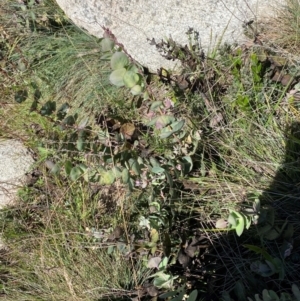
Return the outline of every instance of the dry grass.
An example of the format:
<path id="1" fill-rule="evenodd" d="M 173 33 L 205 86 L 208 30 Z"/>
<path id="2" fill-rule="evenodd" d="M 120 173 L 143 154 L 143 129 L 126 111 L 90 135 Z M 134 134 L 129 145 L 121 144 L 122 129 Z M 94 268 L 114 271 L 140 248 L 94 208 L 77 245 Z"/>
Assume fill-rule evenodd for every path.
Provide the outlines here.
<path id="1" fill-rule="evenodd" d="M 174 202 L 174 214 L 192 221 L 194 227 L 188 231 L 196 231 L 200 227 L 212 243 L 211 255 L 217 271 L 211 285 L 218 291 L 229 290 L 234 287 L 237 279 L 243 279 L 248 289 L 252 288 L 248 277 L 249 265 L 256 258 L 241 246 L 246 243 L 254 243 L 252 238 L 257 237 L 255 226 L 240 239 L 233 235 L 208 231 L 219 217 L 226 217 L 230 209 L 236 209 L 251 202 L 255 196 L 275 206 L 286 218 L 290 218 L 295 230 L 295 240 L 299 240 L 299 227 L 293 209 L 299 206 L 294 202 L 298 196 L 286 197 L 292 179 L 296 193 L 296 182 L 300 179 L 298 169 L 291 166 L 296 162 L 297 138 L 292 146 L 286 130 L 295 120 L 298 111 L 292 111 L 286 97 L 286 88 L 267 81 L 264 86 L 253 80 L 253 61 L 249 60 L 254 48 L 249 47 L 242 57 L 247 62 L 239 76 L 227 76 L 238 57 L 231 54 L 219 58 L 221 63 L 209 66 L 211 75 L 221 65 L 219 78 L 206 78 L 209 104 L 203 100 L 203 95 L 182 92 L 177 95 L 177 114 L 182 118 L 193 119 L 193 125 L 202 135 L 199 150 L 193 157 L 196 166 L 190 179 L 184 183 L 189 192 L 178 191 L 178 198 Z M 1 212 L 1 223 L 9 248 L 2 256 L 5 263 L 0 275 L 2 282 L 1 290 L 7 300 L 95 300 L 119 299 L 135 296 L 151 271 L 145 267 L 142 256 L 134 259 L 129 259 L 116 249 L 112 254 L 108 254 L 108 245 L 101 243 L 91 235 L 93 227 L 98 231 L 121 225 L 125 230 L 124 240 L 128 245 L 130 233 L 137 228 L 137 217 L 146 211 L 141 205 L 141 195 L 127 194 L 118 183 L 110 188 L 96 187 L 80 181 L 71 182 L 65 177 L 54 177 L 40 165 L 42 172 L 33 186 L 24 188 L 20 193 L 20 204 Z M 22 81 L 29 78 L 41 87 L 43 101 L 54 98 L 59 104 L 66 101 L 72 104 L 72 111 L 91 116 L 112 111 L 117 116 L 132 121 L 140 121 L 139 110 L 124 101 L 126 94 L 111 87 L 107 79 L 110 71 L 106 62 L 100 63 L 98 56 L 98 41 L 73 27 L 61 16 L 61 29 L 57 31 L 61 38 L 55 38 L 51 29 L 41 35 L 29 36 L 27 31 L 22 32 L 22 47 L 29 67 L 22 73 L 17 67 L 18 61 L 24 57 L 18 52 L 5 58 L 5 67 L 13 71 L 14 81 L 10 81 L 8 77 L 1 84 L 5 93 L 0 110 L 2 116 L 0 135 L 6 138 L 19 137 L 32 146 L 38 145 L 51 152 L 49 159 L 57 160 L 65 155 L 62 149 L 55 151 L 54 128 L 49 120 L 41 118 L 39 114 L 29 113 L 30 104 L 14 105 L 13 91 L 23 87 Z M 298 30 L 299 1 L 287 0 L 287 7 L 279 11 L 279 19 L 267 21 L 265 29 L 259 37 L 267 48 L 280 56 L 287 57 L 293 68 L 297 67 Z M 174 149 L 155 137 L 149 137 L 149 142 L 156 145 L 158 156 L 170 156 Z M 255 106 L 246 109 L 235 103 L 237 94 L 249 97 Z M 288 285 L 293 281 L 297 281 L 294 265 L 288 264 Z M 169 89 L 153 86 L 153 98 L 159 98 L 162 90 L 168 95 Z M 6 39 L 11 48 L 18 33 L 12 31 Z M 276 256 L 278 245 L 265 242 L 272 255 Z M 211 126 L 216 112 L 222 113 L 222 120 Z M 174 216 L 172 228 L 179 230 L 180 222 Z M 75 156 L 84 162 L 85 156 L 78 151 Z M 55 10 L 48 10 L 49 19 L 56 15 Z M 269 282 L 270 286 L 281 290 L 282 286 Z M 177 231 L 173 239 L 177 243 L 179 235 Z M 2 23 L 7 25 L 14 21 L 10 19 Z M 38 153 L 41 162 L 47 158 Z M 94 127 L 93 134 L 98 132 L 100 127 Z M 98 162 L 95 154 L 91 162 Z M 28 97 L 32 100 L 32 88 Z M 117 241 L 110 244 L 117 247 Z M 293 156 L 288 152 L 293 149 Z M 255 243 L 261 243 L 258 238 Z"/>

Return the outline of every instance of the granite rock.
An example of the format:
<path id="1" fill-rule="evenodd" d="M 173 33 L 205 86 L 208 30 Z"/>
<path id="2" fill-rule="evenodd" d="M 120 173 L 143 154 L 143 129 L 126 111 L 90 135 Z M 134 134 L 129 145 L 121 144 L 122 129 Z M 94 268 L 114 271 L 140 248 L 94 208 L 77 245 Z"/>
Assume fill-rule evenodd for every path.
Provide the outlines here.
<path id="1" fill-rule="evenodd" d="M 285 0 L 183 0 L 166 0 L 162 1 L 150 0 L 56 0 L 58 4 L 75 24 L 85 29 L 91 34 L 99 37 L 103 36 L 103 27 L 108 28 L 115 36 L 120 44 L 121 42 L 127 51 L 136 61 L 154 71 L 161 67 L 169 69 L 180 68 L 179 62 L 166 60 L 159 54 L 154 46 L 150 46 L 148 40 L 153 38 L 157 41 L 171 37 L 177 42 L 183 45 L 188 44 L 187 29 L 192 28 L 199 32 L 201 45 L 205 52 L 213 48 L 222 36 L 222 42 L 243 42 L 246 38 L 243 34 L 243 23 L 252 20 L 262 21 L 270 16 L 274 16 L 277 9 Z"/>
<path id="2" fill-rule="evenodd" d="M 4 140 L 0 142 L 0 208 L 10 204 L 15 200 L 17 194 L 17 190 L 23 185 L 25 177 L 26 172 L 28 172 L 34 162 L 33 158 L 29 153 L 27 148 L 20 142 L 15 140 Z"/>

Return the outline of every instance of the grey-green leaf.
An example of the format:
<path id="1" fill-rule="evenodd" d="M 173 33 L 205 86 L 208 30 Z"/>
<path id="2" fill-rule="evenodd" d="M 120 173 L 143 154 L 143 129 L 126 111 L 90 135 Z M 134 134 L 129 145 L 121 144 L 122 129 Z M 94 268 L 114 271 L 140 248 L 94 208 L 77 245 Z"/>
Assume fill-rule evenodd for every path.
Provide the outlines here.
<path id="1" fill-rule="evenodd" d="M 185 156 L 181 159 L 183 159 L 183 162 L 185 166 L 188 170 L 188 172 L 191 172 L 193 168 L 193 164 L 192 159 L 190 156 Z"/>
<path id="2" fill-rule="evenodd" d="M 183 120 L 179 121 L 177 121 L 171 124 L 171 125 L 173 132 L 177 132 L 177 131 L 181 130 L 185 123 L 185 121 Z"/>
<path id="3" fill-rule="evenodd" d="M 110 171 L 107 171 L 103 173 L 101 173 L 100 184 L 105 185 L 109 185 L 113 184 L 115 180 L 115 176 L 113 171 L 112 170 L 108 170 Z"/>
<path id="4" fill-rule="evenodd" d="M 151 171 L 152 172 L 156 174 L 159 174 L 164 172 L 165 170 L 163 168 L 156 166 L 152 168 Z"/>
<path id="5" fill-rule="evenodd" d="M 188 301 L 195 301 L 197 297 L 198 293 L 198 291 L 197 290 L 193 290 L 190 294 L 187 300 Z"/>
<path id="6" fill-rule="evenodd" d="M 163 102 L 161 101 L 155 101 L 151 104 L 150 111 L 154 111 L 158 108 L 163 105 Z"/>
<path id="7" fill-rule="evenodd" d="M 140 95 L 141 94 L 143 90 L 141 86 L 140 85 L 136 85 L 131 88 L 131 93 L 136 96 L 136 95 Z"/>
<path id="8" fill-rule="evenodd" d="M 124 84 L 127 88 L 131 88 L 135 86 L 138 83 L 139 79 L 139 78 L 138 74 L 132 71 L 126 71 L 123 77 Z"/>
<path id="9" fill-rule="evenodd" d="M 117 70 L 118 69 L 123 68 L 129 65 L 129 60 L 127 56 L 127 55 L 122 52 L 115 52 L 112 57 L 111 60 L 111 67 L 113 70 Z"/>
<path id="10" fill-rule="evenodd" d="M 76 181 L 83 173 L 83 171 L 80 167 L 76 166 L 72 168 L 70 172 L 70 177 L 72 181 Z"/>
<path id="11" fill-rule="evenodd" d="M 130 178 L 129 172 L 125 167 L 122 172 L 122 180 L 124 184 L 127 184 L 128 183 Z"/>
<path id="12" fill-rule="evenodd" d="M 150 126 L 155 125 L 155 124 L 160 116 L 159 116 L 152 118 L 147 124 L 147 126 Z"/>
<path id="13" fill-rule="evenodd" d="M 154 167 L 158 166 L 159 168 L 160 164 L 156 158 L 152 157 L 149 158 L 149 159 L 152 166 Z"/>
<path id="14" fill-rule="evenodd" d="M 115 70 L 111 73 L 109 78 L 111 83 L 116 86 L 120 87 L 124 86 L 124 82 L 123 78 L 126 72 L 126 70 L 125 68 L 121 68 L 116 70 Z"/>
<path id="15" fill-rule="evenodd" d="M 160 138 L 164 139 L 169 137 L 170 136 L 175 132 L 173 131 L 168 130 L 168 128 L 164 128 L 159 136 L 160 136 Z"/>
<path id="16" fill-rule="evenodd" d="M 232 211 L 229 215 L 228 219 L 228 223 L 231 225 L 233 226 L 231 227 L 236 227 L 238 218 L 236 216 Z"/>
<path id="17" fill-rule="evenodd" d="M 122 177 L 122 173 L 120 169 L 121 168 L 119 168 L 115 166 L 112 168 L 112 171 L 114 174 L 116 178 L 121 178 Z"/>
<path id="18" fill-rule="evenodd" d="M 105 52 L 112 50 L 115 44 L 114 41 L 113 41 L 109 38 L 104 38 L 101 42 L 100 44 L 101 48 L 102 51 Z"/>
<path id="19" fill-rule="evenodd" d="M 138 73 L 139 71 L 138 67 L 136 65 L 132 64 L 133 65 L 128 66 L 127 70 L 130 71 L 135 72 L 133 73 Z"/>
<path id="20" fill-rule="evenodd" d="M 141 174 L 141 170 L 138 162 L 136 161 L 138 160 L 134 160 L 134 161 L 131 166 L 132 171 L 136 174 L 134 175 L 139 175 Z"/>
<path id="21" fill-rule="evenodd" d="M 146 90 L 143 94 L 143 98 L 144 100 L 148 100 L 149 98 L 149 94 Z"/>
<path id="22" fill-rule="evenodd" d="M 300 291 L 297 285 L 295 284 L 293 284 L 292 287 L 292 291 L 297 300 L 298 301 L 300 301 Z"/>
<path id="23" fill-rule="evenodd" d="M 157 129 L 161 129 L 166 126 L 170 124 L 175 120 L 174 116 L 168 115 L 161 115 L 163 116 L 158 116 L 157 121 L 156 119 L 155 125 Z"/>

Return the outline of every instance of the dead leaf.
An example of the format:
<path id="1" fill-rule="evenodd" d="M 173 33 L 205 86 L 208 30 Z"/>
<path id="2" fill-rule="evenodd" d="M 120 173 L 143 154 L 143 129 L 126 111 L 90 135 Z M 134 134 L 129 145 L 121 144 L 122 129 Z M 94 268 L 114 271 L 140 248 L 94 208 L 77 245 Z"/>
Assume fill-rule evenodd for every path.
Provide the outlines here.
<path id="1" fill-rule="evenodd" d="M 199 251 L 199 247 L 197 246 L 192 242 L 185 250 L 185 253 L 191 258 L 195 257 L 196 253 Z"/>
<path id="2" fill-rule="evenodd" d="M 186 268 L 189 264 L 191 260 L 191 259 L 188 255 L 187 256 L 183 250 L 180 250 L 178 256 L 178 262 L 183 266 L 181 267 Z"/>
<path id="3" fill-rule="evenodd" d="M 219 125 L 219 124 L 223 119 L 223 117 L 221 113 L 216 113 L 210 121 L 210 127 L 213 128 L 214 128 Z"/>
<path id="4" fill-rule="evenodd" d="M 185 76 L 181 75 L 180 76 L 176 76 L 176 83 L 179 88 L 179 89 L 184 90 L 188 88 L 189 87 L 189 83 L 185 78 Z"/>
<path id="5" fill-rule="evenodd" d="M 126 123 L 124 124 L 120 127 L 120 131 L 123 135 L 125 138 L 126 139 L 130 140 L 134 134 L 136 129 L 134 125 L 135 124 L 130 123 Z"/>
<path id="6" fill-rule="evenodd" d="M 117 226 L 113 231 L 108 237 L 108 240 L 113 240 L 118 239 L 123 235 L 124 231 L 120 226 Z"/>
<path id="7" fill-rule="evenodd" d="M 283 86 L 289 86 L 295 83 L 296 82 L 293 77 L 289 74 L 283 74 L 282 72 L 276 71 L 271 80 L 276 82 L 280 82 Z"/>
<path id="8" fill-rule="evenodd" d="M 161 261 L 161 257 L 153 257 L 149 259 L 148 264 L 147 263 L 148 268 L 158 268 L 159 265 Z"/>
<path id="9" fill-rule="evenodd" d="M 182 183 L 184 187 L 184 189 L 196 190 L 200 190 L 200 186 L 199 183 L 195 183 L 195 182 L 184 179 L 183 179 Z"/>
<path id="10" fill-rule="evenodd" d="M 227 221 L 224 219 L 221 219 L 217 220 L 215 227 L 219 229 L 223 229 L 227 227 Z"/>
<path id="11" fill-rule="evenodd" d="M 158 289 L 154 286 L 153 285 L 148 287 L 147 286 L 146 290 L 148 294 L 152 297 L 154 297 L 158 295 Z"/>

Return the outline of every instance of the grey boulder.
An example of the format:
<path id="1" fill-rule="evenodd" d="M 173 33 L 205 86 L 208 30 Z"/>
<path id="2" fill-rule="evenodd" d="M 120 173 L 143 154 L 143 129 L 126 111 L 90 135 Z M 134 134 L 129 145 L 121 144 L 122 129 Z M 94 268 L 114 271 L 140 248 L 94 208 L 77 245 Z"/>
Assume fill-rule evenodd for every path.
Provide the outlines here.
<path id="1" fill-rule="evenodd" d="M 25 179 L 25 175 L 30 169 L 34 161 L 27 148 L 20 142 L 16 140 L 2 140 L 0 143 L 0 208 L 2 208 L 9 204 L 13 203 L 16 198 L 18 189 L 24 184 Z"/>
<path id="2" fill-rule="evenodd" d="M 167 60 L 160 55 L 154 46 L 150 45 L 149 40 L 153 38 L 158 42 L 169 37 L 182 45 L 188 44 L 187 29 L 192 28 L 199 32 L 201 45 L 206 52 L 215 47 L 221 40 L 231 43 L 235 42 L 242 43 L 245 39 L 243 25 L 251 20 L 263 20 L 275 14 L 276 10 L 285 0 L 167 0 L 160 1 L 152 0 L 56 0 L 58 4 L 75 24 L 85 29 L 91 34 L 99 37 L 103 37 L 103 27 L 109 29 L 126 50 L 136 61 L 154 71 L 161 67 L 168 69 L 180 69 L 180 62 Z"/>

